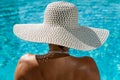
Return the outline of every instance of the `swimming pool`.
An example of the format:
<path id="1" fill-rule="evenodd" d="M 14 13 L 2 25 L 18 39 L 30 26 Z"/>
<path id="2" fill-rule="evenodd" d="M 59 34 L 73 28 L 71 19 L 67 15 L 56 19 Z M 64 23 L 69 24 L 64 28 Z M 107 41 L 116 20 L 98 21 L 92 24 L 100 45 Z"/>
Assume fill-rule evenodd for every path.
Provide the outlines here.
<path id="1" fill-rule="evenodd" d="M 19 23 L 41 23 L 43 22 L 43 18 L 44 10 L 48 3 L 55 1 L 58 1 L 56 0 L 46 0 L 42 1 L 38 0 L 8 0 L 10 1 L 5 0 L 1 0 L 0 3 L 0 80 L 13 80 L 15 68 L 17 64 L 17 62 L 22 55 L 29 52 L 30 53 L 40 54 L 47 53 L 48 49 L 49 49 L 47 44 L 27 42 L 19 39 L 14 35 L 12 31 L 13 27 L 14 24 Z M 83 25 L 84 26 L 89 26 L 93 27 L 104 28 L 110 30 L 110 35 L 108 39 L 103 46 L 95 50 L 85 52 L 72 49 L 70 49 L 70 54 L 77 57 L 88 56 L 89 56 L 93 57 L 96 62 L 100 72 L 101 78 L 101 80 L 119 80 L 120 78 L 120 27 L 120 1 L 118 0 L 117 1 L 111 0 L 65 0 L 74 3 L 77 7 L 79 11 L 79 24 Z"/>

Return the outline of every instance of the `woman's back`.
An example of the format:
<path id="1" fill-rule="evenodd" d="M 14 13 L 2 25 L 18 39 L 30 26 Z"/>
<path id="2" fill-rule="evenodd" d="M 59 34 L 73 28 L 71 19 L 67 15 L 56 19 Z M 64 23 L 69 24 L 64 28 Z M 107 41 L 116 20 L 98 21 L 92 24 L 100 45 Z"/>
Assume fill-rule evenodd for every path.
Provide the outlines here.
<path id="1" fill-rule="evenodd" d="M 23 56 L 23 59 L 22 57 L 20 61 L 23 65 L 24 64 L 24 66 L 20 66 L 25 68 L 23 70 L 24 75 L 24 79 L 27 80 L 51 80 L 49 79 L 54 80 L 100 80 L 99 75 L 99 73 L 96 65 L 93 59 L 89 57 L 77 58 L 75 58 L 71 56 L 59 57 L 53 56 L 53 58 L 45 60 L 41 58 L 40 57 L 42 56 L 37 56 L 28 54 L 28 55 Z M 17 69 L 18 67 L 19 69 L 20 64 L 19 62 Z M 24 58 L 26 57 L 29 58 L 29 59 Z M 16 71 L 18 74 L 18 69 Z M 14 79 L 17 80 L 19 79 Z M 26 67 L 25 65 L 26 64 Z M 17 74 L 16 75 L 17 77 Z"/>

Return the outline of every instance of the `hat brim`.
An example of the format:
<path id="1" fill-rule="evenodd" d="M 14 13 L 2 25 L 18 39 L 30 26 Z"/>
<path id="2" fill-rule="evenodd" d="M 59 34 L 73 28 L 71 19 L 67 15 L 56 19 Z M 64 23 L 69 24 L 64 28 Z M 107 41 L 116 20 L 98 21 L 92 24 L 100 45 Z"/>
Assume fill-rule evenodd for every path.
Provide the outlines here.
<path id="1" fill-rule="evenodd" d="M 57 26 L 52 27 L 48 26 L 50 27 L 43 25 L 45 24 L 16 24 L 13 31 L 15 35 L 24 40 L 30 41 L 33 42 L 39 42 L 55 44 L 60 45 L 67 47 L 76 49 L 85 51 L 88 50 L 92 50 L 97 48 L 101 46 L 106 40 L 109 34 L 109 31 L 104 29 L 95 28 L 87 27 L 82 27 L 82 26 L 75 28 L 77 27 L 73 28 L 68 28 L 62 27 L 55 25 Z"/>

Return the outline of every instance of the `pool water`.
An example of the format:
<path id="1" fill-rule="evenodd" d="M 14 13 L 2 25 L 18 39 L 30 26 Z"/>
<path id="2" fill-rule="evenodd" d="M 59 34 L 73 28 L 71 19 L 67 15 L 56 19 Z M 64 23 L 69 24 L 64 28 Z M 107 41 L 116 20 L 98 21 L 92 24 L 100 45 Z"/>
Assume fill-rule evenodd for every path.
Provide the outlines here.
<path id="1" fill-rule="evenodd" d="M 58 0 L 55 0 L 29 0 L 1 0 L 0 3 L 0 80 L 14 80 L 14 73 L 17 62 L 22 55 L 26 53 L 41 54 L 45 54 L 49 50 L 48 45 L 49 44 L 39 43 L 35 43 L 24 41 L 16 37 L 13 33 L 13 26 L 14 24 L 23 23 L 27 24 L 30 23 L 42 23 L 43 21 L 44 10 L 47 5 L 47 4 L 53 2 Z M 100 72 L 101 80 L 120 80 L 120 1 L 118 0 L 70 0 L 65 0 L 72 3 L 73 3 L 77 6 L 79 13 L 79 22 L 78 22 L 80 25 L 93 27 L 100 28 L 104 28 L 109 30 L 110 31 L 110 35 L 104 45 L 99 48 L 95 50 L 87 51 L 86 52 L 73 49 L 70 49 L 70 53 L 72 56 L 79 57 L 88 56 L 92 57 L 95 61 L 98 67 Z"/>

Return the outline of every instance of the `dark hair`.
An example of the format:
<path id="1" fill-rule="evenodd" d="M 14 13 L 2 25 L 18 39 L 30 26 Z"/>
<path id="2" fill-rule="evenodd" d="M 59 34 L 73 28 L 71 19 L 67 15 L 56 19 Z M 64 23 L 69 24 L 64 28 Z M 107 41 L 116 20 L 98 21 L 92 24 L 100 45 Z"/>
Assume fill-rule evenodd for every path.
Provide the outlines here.
<path id="1" fill-rule="evenodd" d="M 66 47 L 59 45 L 60 48 L 63 49 Z"/>
<path id="2" fill-rule="evenodd" d="M 62 48 L 60 49 L 65 50 L 67 47 L 59 45 L 58 44 L 59 48 Z"/>
<path id="3" fill-rule="evenodd" d="M 51 45 L 55 45 L 62 49 L 63 50 L 65 50 L 67 47 L 61 45 L 53 44 L 48 44 Z"/>

